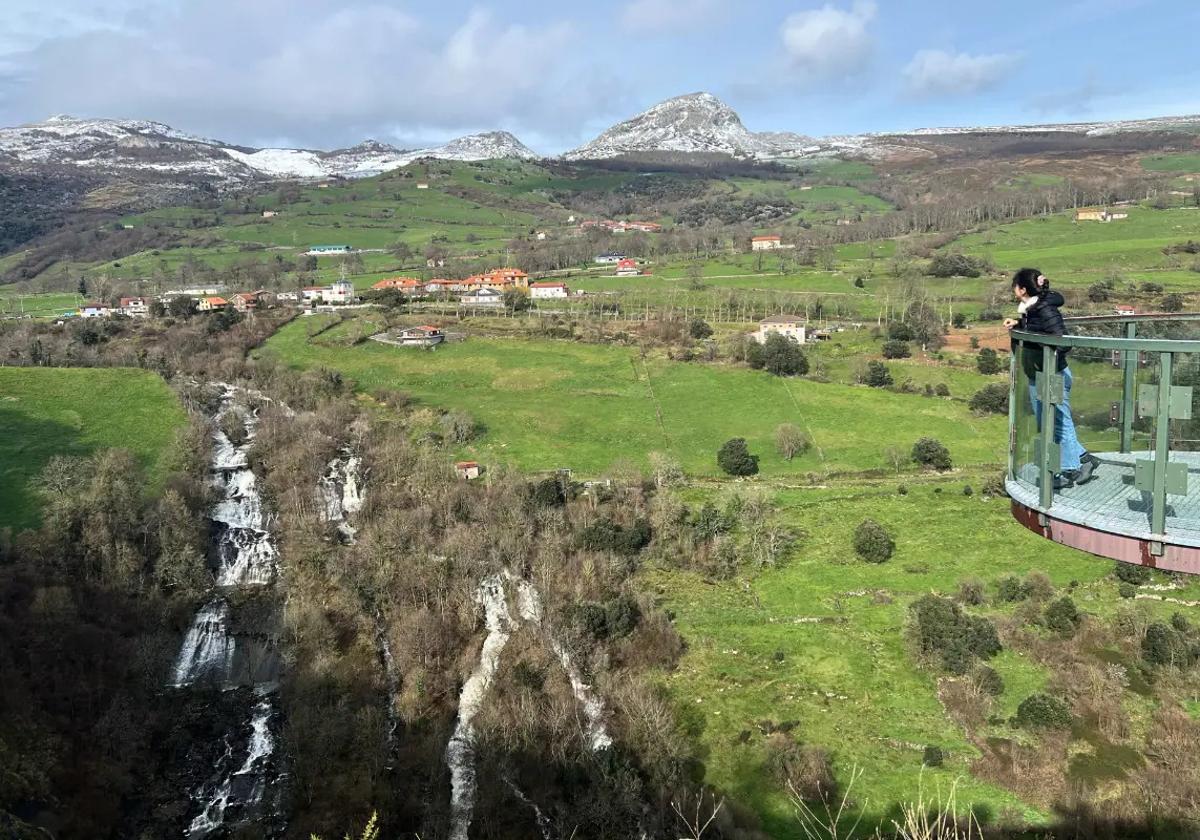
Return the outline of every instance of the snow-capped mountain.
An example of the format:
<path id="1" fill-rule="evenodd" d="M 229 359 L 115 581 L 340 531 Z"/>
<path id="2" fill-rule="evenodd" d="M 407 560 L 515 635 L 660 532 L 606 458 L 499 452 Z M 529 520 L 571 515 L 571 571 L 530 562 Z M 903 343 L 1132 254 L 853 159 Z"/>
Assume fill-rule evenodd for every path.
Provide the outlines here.
<path id="1" fill-rule="evenodd" d="M 697 153 L 718 153 L 736 156 L 767 156 L 801 148 L 813 142 L 808 138 L 788 133 L 754 133 L 746 129 L 737 113 L 725 103 L 710 93 L 700 92 L 672 98 L 657 104 L 630 119 L 612 126 L 590 142 L 568 152 L 563 157 L 569 160 L 599 159 L 658 152 Z"/>
<path id="2" fill-rule="evenodd" d="M 439 147 L 405 150 L 372 139 L 346 149 L 327 151 L 278 148 L 254 149 L 183 133 L 161 123 L 136 120 L 84 119 L 57 115 L 43 122 L 0 129 L 0 164 L 29 169 L 48 166 L 84 167 L 103 174 L 123 173 L 211 180 L 225 187 L 257 180 L 284 178 L 364 177 L 394 169 L 422 157 L 467 161 L 504 158 L 534 158 L 538 156 L 507 131 L 466 136 Z"/>

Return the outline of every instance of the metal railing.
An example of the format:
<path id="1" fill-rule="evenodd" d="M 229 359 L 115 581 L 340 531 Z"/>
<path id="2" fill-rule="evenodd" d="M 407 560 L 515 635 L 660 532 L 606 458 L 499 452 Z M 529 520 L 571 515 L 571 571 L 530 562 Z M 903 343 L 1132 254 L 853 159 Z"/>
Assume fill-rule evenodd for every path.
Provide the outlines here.
<path id="1" fill-rule="evenodd" d="M 1010 362 L 1009 439 L 1008 477 L 1014 481 L 1026 481 L 1018 472 L 1028 468 L 1018 465 L 1018 407 L 1026 396 L 1019 384 L 1028 381 L 1036 436 L 1033 448 L 1039 513 L 1050 514 L 1056 502 L 1055 475 L 1059 473 L 1060 446 L 1056 434 L 1056 415 L 1068 401 L 1069 387 L 1058 368 L 1057 355 L 1060 349 L 1110 352 L 1113 364 L 1120 367 L 1120 399 L 1113 402 L 1112 413 L 1120 454 L 1133 454 L 1136 420 L 1151 427 L 1145 459 L 1133 459 L 1135 486 L 1149 496 L 1149 529 L 1154 538 L 1165 538 L 1169 496 L 1186 494 L 1187 464 L 1171 461 L 1171 422 L 1192 419 L 1192 386 L 1173 384 L 1181 355 L 1192 354 L 1200 361 L 1200 313 L 1181 314 L 1093 316 L 1066 319 L 1067 335 L 1057 336 L 1011 331 L 1014 347 Z M 1157 381 L 1138 383 L 1139 369 L 1148 365 Z M 1153 333 L 1196 334 L 1198 338 L 1161 337 L 1146 334 Z M 1086 330 L 1106 329 L 1119 334 L 1111 336 L 1081 334 Z M 1038 369 L 1032 379 L 1023 363 Z M 1161 552 L 1161 541 L 1152 543 L 1154 553 Z"/>

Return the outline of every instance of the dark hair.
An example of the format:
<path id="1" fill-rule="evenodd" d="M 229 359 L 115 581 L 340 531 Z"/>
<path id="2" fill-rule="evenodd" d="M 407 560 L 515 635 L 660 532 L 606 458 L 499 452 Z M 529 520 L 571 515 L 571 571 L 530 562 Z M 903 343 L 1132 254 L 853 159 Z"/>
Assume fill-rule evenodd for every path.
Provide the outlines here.
<path id="1" fill-rule="evenodd" d="M 1015 288 L 1019 287 L 1031 296 L 1037 296 L 1050 287 L 1048 281 L 1043 280 L 1043 285 L 1039 286 L 1038 282 L 1038 278 L 1042 276 L 1040 271 L 1035 268 L 1022 268 L 1014 274 L 1011 285 Z"/>

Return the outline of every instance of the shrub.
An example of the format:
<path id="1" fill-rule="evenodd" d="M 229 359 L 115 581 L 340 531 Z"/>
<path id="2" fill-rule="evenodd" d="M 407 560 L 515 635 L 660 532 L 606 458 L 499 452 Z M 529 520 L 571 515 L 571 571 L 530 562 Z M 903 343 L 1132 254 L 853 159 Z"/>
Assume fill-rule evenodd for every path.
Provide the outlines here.
<path id="1" fill-rule="evenodd" d="M 899 340 L 887 340 L 882 346 L 881 351 L 884 358 L 889 359 L 899 359 L 911 357 L 911 348 L 907 342 Z"/>
<path id="2" fill-rule="evenodd" d="M 631 526 L 624 527 L 606 518 L 596 521 L 582 530 L 579 538 L 582 548 L 594 551 L 609 551 L 627 556 L 635 555 L 651 541 L 652 531 L 649 522 L 643 519 L 636 520 Z"/>
<path id="3" fill-rule="evenodd" d="M 1170 313 L 1181 312 L 1184 307 L 1184 299 L 1181 294 L 1172 293 L 1163 297 L 1160 302 L 1160 308 L 1162 312 Z"/>
<path id="4" fill-rule="evenodd" d="M 868 386 L 879 388 L 884 388 L 892 385 L 894 382 L 893 378 L 888 368 L 884 363 L 872 360 L 867 365 L 864 381 Z"/>
<path id="5" fill-rule="evenodd" d="M 960 582 L 957 596 L 959 601 L 967 605 L 977 606 L 981 605 L 985 602 L 983 582 L 977 578 L 970 578 Z"/>
<path id="6" fill-rule="evenodd" d="M 966 326 L 967 320 L 965 313 L 959 312 L 953 314 L 951 321 L 953 328 L 962 329 Z"/>
<path id="7" fill-rule="evenodd" d="M 1014 721 L 1019 726 L 1031 729 L 1065 729 L 1071 726 L 1072 717 L 1068 706 L 1061 699 L 1040 693 L 1036 693 L 1024 699 L 1018 707 Z"/>
<path id="8" fill-rule="evenodd" d="M 780 785 L 793 791 L 805 802 L 832 801 L 837 795 L 837 788 L 831 760 L 827 752 L 821 748 L 801 745 L 783 731 L 776 731 L 768 736 L 765 744 L 767 766 Z"/>
<path id="9" fill-rule="evenodd" d="M 1001 321 L 1004 317 L 1004 312 L 1000 309 L 993 307 L 989 307 L 980 312 L 979 321 Z"/>
<path id="10" fill-rule="evenodd" d="M 993 375 L 999 373 L 1003 370 L 1003 365 L 997 352 L 991 348 L 981 348 L 977 356 L 976 365 L 978 370 L 981 374 L 988 375 Z"/>
<path id="11" fill-rule="evenodd" d="M 939 656 L 944 670 L 963 675 L 971 668 L 977 658 L 990 658 L 1002 649 L 994 625 L 985 618 L 965 614 L 958 605 L 951 600 L 933 595 L 926 595 L 914 602 L 909 608 L 915 619 L 916 640 L 922 654 Z"/>
<path id="12" fill-rule="evenodd" d="M 907 342 L 913 340 L 914 334 L 910 325 L 902 321 L 897 321 L 889 324 L 887 334 L 889 339 L 899 341 Z"/>
<path id="13" fill-rule="evenodd" d="M 1152 575 L 1150 569 L 1140 565 L 1132 564 L 1119 561 L 1115 561 L 1114 574 L 1119 581 L 1130 584 L 1134 586 L 1139 586 L 1149 582 Z"/>
<path id="14" fill-rule="evenodd" d="M 566 500 L 561 481 L 556 478 L 546 478 L 532 485 L 530 491 L 530 498 L 535 506 L 541 508 L 557 507 L 565 504 Z"/>
<path id="15" fill-rule="evenodd" d="M 1047 628 L 1066 637 L 1072 636 L 1083 619 L 1073 601 L 1068 595 L 1054 601 L 1047 606 L 1044 613 L 1044 620 Z"/>
<path id="16" fill-rule="evenodd" d="M 924 748 L 923 757 L 923 765 L 927 767 L 942 767 L 944 760 L 943 750 L 938 746 L 934 745 L 928 745 Z"/>
<path id="17" fill-rule="evenodd" d="M 1028 593 L 1018 578 L 1014 576 L 1007 576 L 997 581 L 997 600 L 1006 603 L 1010 603 L 1023 600 L 1028 597 Z"/>
<path id="18" fill-rule="evenodd" d="M 856 554 L 863 560 L 873 563 L 882 563 L 888 560 L 893 555 L 895 548 L 895 542 L 890 532 L 881 524 L 871 519 L 866 519 L 859 524 L 855 530 L 853 538 L 853 546 Z"/>
<path id="19" fill-rule="evenodd" d="M 963 493 L 964 497 L 972 497 L 974 492 L 973 489 L 970 485 L 965 485 L 963 488 Z"/>
<path id="20" fill-rule="evenodd" d="M 958 276 L 967 277 L 979 277 L 988 266 L 986 260 L 981 259 L 954 252 L 946 253 L 937 253 L 931 261 L 927 273 L 932 276 L 945 278 Z"/>
<path id="21" fill-rule="evenodd" d="M 934 438 L 923 437 L 914 444 L 912 451 L 912 460 L 923 466 L 932 468 L 939 471 L 949 470 L 952 465 L 950 454 L 946 447 Z"/>
<path id="22" fill-rule="evenodd" d="M 1099 282 L 1088 287 L 1087 296 L 1090 301 L 1099 303 L 1106 302 L 1109 298 L 1109 288 Z"/>
<path id="23" fill-rule="evenodd" d="M 969 408 L 977 413 L 1007 414 L 1009 409 L 1009 389 L 1007 385 L 997 383 L 993 383 L 985 386 L 974 394 L 969 401 Z"/>
<path id="24" fill-rule="evenodd" d="M 785 423 L 775 427 L 775 441 L 776 449 L 779 455 L 789 461 L 797 455 L 807 451 L 811 445 L 811 441 L 807 434 L 795 424 Z"/>
<path id="25" fill-rule="evenodd" d="M 1003 678 L 995 669 L 987 665 L 980 664 L 974 671 L 974 680 L 980 691 L 991 696 L 1000 696 L 1004 690 Z"/>
<path id="26" fill-rule="evenodd" d="M 790 376 L 807 374 L 809 370 L 808 360 L 796 341 L 773 331 L 762 345 L 757 345 L 760 349 L 750 359 L 751 367 L 760 367 L 777 376 Z"/>
<path id="27" fill-rule="evenodd" d="M 704 339 L 713 335 L 713 328 L 701 318 L 694 318 L 689 325 L 689 334 L 694 339 Z"/>
<path id="28" fill-rule="evenodd" d="M 1137 587 L 1131 584 L 1122 581 L 1118 586 L 1118 596 L 1124 599 L 1132 599 L 1136 597 L 1137 591 Z"/>
<path id="29" fill-rule="evenodd" d="M 952 395 L 947 384 L 943 383 L 940 383 L 936 386 L 935 391 L 936 395 L 940 397 L 948 397 Z"/>
<path id="30" fill-rule="evenodd" d="M 734 438 L 723 444 L 717 454 L 717 463 L 726 474 L 737 476 L 747 476 L 756 474 L 758 470 L 758 457 L 750 454 L 745 438 Z"/>
<path id="31" fill-rule="evenodd" d="M 1054 586 L 1046 573 L 1039 571 L 1030 571 L 1021 585 L 1027 596 L 1035 600 L 1043 601 L 1049 599 L 1054 593 Z"/>
<path id="32" fill-rule="evenodd" d="M 1147 627 L 1141 646 L 1143 659 L 1149 664 L 1163 666 L 1186 666 L 1190 657 L 1186 638 L 1172 627 L 1162 622 L 1154 622 Z"/>

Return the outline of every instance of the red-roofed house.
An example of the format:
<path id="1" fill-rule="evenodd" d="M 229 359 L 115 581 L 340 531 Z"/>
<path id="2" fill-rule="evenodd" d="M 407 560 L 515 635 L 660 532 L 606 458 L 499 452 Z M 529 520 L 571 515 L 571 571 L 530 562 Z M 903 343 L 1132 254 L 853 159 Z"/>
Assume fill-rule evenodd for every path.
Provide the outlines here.
<path id="1" fill-rule="evenodd" d="M 569 294 L 569 290 L 565 283 L 557 282 L 534 282 L 529 285 L 530 294 L 531 298 L 536 299 L 566 298 Z"/>
<path id="2" fill-rule="evenodd" d="M 140 297 L 122 297 L 119 302 L 119 306 L 122 313 L 130 317 L 147 317 L 149 314 L 149 308 L 147 299 Z"/>
<path id="3" fill-rule="evenodd" d="M 439 328 L 431 325 L 422 325 L 401 330 L 397 334 L 398 340 L 405 345 L 431 347 L 444 341 L 446 336 Z"/>
<path id="4" fill-rule="evenodd" d="M 760 236 L 755 236 L 751 238 L 751 242 L 752 250 L 756 251 L 767 250 L 772 250 L 780 248 L 782 244 L 782 238 L 778 235 L 764 235 Z"/>
<path id="5" fill-rule="evenodd" d="M 638 266 L 636 260 L 629 258 L 620 260 L 617 264 L 616 276 L 636 276 L 639 272 Z"/>
<path id="6" fill-rule="evenodd" d="M 455 463 L 455 470 L 457 475 L 460 479 L 469 480 L 478 478 L 481 474 L 481 467 L 479 463 L 474 461 L 461 461 Z"/>
<path id="7" fill-rule="evenodd" d="M 422 281 L 416 278 L 408 277 L 397 277 L 380 280 L 371 286 L 373 290 L 388 290 L 392 289 L 410 293 L 422 286 Z"/>
<path id="8" fill-rule="evenodd" d="M 221 297 L 214 296 L 210 297 L 203 297 L 199 299 L 198 306 L 199 311 L 214 311 L 223 310 L 229 307 L 229 302 Z"/>
<path id="9" fill-rule="evenodd" d="M 234 308 L 238 311 L 244 313 L 258 308 L 259 304 L 259 294 L 255 292 L 243 292 L 232 295 L 232 303 Z"/>

